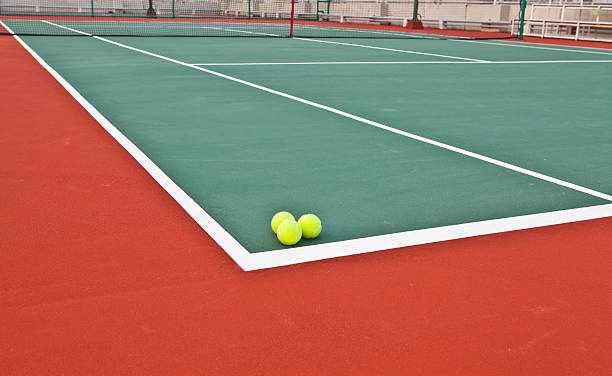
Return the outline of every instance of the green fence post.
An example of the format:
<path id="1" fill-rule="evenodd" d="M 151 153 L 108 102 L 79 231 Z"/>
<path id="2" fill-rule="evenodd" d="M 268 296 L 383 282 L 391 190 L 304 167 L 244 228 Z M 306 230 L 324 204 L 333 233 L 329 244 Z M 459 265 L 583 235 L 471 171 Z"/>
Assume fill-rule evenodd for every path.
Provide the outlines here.
<path id="1" fill-rule="evenodd" d="M 93 0 L 90 1 L 91 9 L 91 16 L 94 17 L 94 5 Z"/>
<path id="2" fill-rule="evenodd" d="M 412 21 L 414 22 L 418 22 L 418 0 L 414 0 L 413 9 L 413 16 Z"/>
<path id="3" fill-rule="evenodd" d="M 524 24 L 525 12 L 526 8 L 527 0 L 521 0 L 521 9 L 520 18 L 519 35 L 518 39 L 523 41 Z"/>
<path id="4" fill-rule="evenodd" d="M 251 17 L 251 0 L 248 0 L 248 19 L 252 18 Z"/>
<path id="5" fill-rule="evenodd" d="M 175 18 L 175 0 L 172 0 L 172 17 Z"/>

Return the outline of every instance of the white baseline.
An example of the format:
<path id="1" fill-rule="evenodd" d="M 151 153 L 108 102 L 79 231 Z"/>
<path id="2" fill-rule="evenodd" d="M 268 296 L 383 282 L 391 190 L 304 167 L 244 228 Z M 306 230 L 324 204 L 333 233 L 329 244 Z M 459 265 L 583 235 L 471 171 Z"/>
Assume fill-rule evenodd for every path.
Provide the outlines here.
<path id="1" fill-rule="evenodd" d="M 398 65 L 407 64 L 545 64 L 568 63 L 612 63 L 612 60 L 539 60 L 529 61 L 484 61 L 480 62 L 464 61 L 349 61 L 327 62 L 323 61 L 301 62 L 245 62 L 223 63 L 194 63 L 191 65 L 202 66 L 254 66 L 277 65 L 353 65 L 400 64 Z"/>

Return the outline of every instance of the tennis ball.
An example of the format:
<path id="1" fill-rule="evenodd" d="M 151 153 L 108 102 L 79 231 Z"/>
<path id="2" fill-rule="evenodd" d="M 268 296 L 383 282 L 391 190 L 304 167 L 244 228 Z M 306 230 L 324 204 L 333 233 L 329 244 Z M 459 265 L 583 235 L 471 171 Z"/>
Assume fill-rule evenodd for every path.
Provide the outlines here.
<path id="1" fill-rule="evenodd" d="M 278 226 L 277 233 L 277 237 L 282 244 L 287 245 L 293 245 L 297 243 L 301 239 L 302 235 L 302 230 L 300 225 L 294 220 L 290 219 L 286 219 Z"/>
<path id="2" fill-rule="evenodd" d="M 289 219 L 295 221 L 295 220 L 294 216 L 290 213 L 285 211 L 281 211 L 281 212 L 276 213 L 273 217 L 271 221 L 271 226 L 274 233 L 276 233 L 279 226 L 284 220 Z"/>
<path id="3" fill-rule="evenodd" d="M 312 214 L 307 214 L 299 217 L 298 223 L 302 230 L 303 237 L 309 239 L 313 239 L 317 237 L 320 233 L 322 229 L 321 221 L 316 215 Z"/>

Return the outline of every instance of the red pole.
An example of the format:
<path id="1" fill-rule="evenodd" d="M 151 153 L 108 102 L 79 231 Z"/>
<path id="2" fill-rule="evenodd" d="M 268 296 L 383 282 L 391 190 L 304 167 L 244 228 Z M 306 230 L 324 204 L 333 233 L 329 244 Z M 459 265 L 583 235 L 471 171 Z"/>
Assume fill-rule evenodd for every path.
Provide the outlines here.
<path id="1" fill-rule="evenodd" d="M 295 0 L 291 0 L 291 13 L 290 30 L 290 37 L 293 37 L 294 16 L 294 12 Z"/>

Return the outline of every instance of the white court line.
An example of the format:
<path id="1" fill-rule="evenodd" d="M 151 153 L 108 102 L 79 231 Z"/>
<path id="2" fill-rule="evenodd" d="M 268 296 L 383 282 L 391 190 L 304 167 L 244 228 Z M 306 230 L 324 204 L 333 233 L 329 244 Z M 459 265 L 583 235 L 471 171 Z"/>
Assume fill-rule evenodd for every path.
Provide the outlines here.
<path id="1" fill-rule="evenodd" d="M 590 207 L 556 211 L 544 213 L 498 219 L 403 232 L 370 237 L 274 251 L 263 252 L 254 254 L 252 268 L 261 269 L 345 256 L 388 250 L 398 248 L 498 233 L 536 228 L 612 216 L 612 203 Z"/>
<path id="2" fill-rule="evenodd" d="M 206 26 L 202 26 L 198 28 L 210 29 L 228 31 L 239 33 L 251 34 L 255 35 L 270 36 L 277 37 L 281 37 L 280 35 L 276 34 L 267 33 L 255 32 L 241 30 L 235 29 L 218 27 Z"/>
<path id="3" fill-rule="evenodd" d="M 520 42 L 491 42 L 479 40 L 475 40 L 469 37 L 455 36 L 451 36 L 436 34 L 429 34 L 393 32 L 386 32 L 378 30 L 363 30 L 352 28 L 337 28 L 341 30 L 349 30 L 357 32 L 401 36 L 407 35 L 411 38 L 418 39 L 432 40 L 437 40 L 441 37 L 448 37 L 441 40 L 477 43 L 504 46 L 561 51 L 581 53 L 590 53 L 597 54 L 612 55 L 612 51 L 606 49 L 593 47 L 584 47 L 566 46 L 570 48 L 554 48 L 558 45 L 551 44 L 537 43 L 524 41 Z M 306 25 L 295 24 L 295 27 L 304 28 L 328 30 L 330 29 L 335 30 L 333 27 L 321 27 Z M 257 33 L 238 30 L 232 30 L 230 31 L 273 36 L 281 36 L 275 34 Z M 235 25 L 242 25 L 236 22 Z M 551 46 L 549 47 L 542 47 L 544 46 Z M 297 37 L 293 39 L 299 39 Z"/>
<path id="4" fill-rule="evenodd" d="M 300 40 L 324 43 L 357 47 L 381 50 L 404 53 L 420 55 L 431 56 L 462 60 L 484 62 L 485 60 L 467 58 L 452 56 L 429 53 L 408 50 L 404 50 L 358 44 L 339 42 L 325 41 L 316 39 L 308 38 L 294 37 L 295 40 Z M 278 36 L 280 35 L 266 33 L 254 32 L 222 27 L 201 27 L 204 28 L 208 28 L 218 30 L 230 31 L 233 32 L 250 34 L 266 36 Z"/>
<path id="5" fill-rule="evenodd" d="M 475 40 L 469 37 L 456 36 L 440 34 L 426 34 L 406 32 L 386 32 L 374 29 L 372 30 L 364 30 L 352 28 L 337 28 L 341 30 L 349 30 L 357 32 L 383 34 L 387 35 L 402 36 L 407 35 L 416 39 L 429 39 L 459 41 L 479 43 L 497 45 L 519 47 L 542 49 L 551 49 L 543 46 L 549 46 L 553 47 L 558 46 L 562 47 L 562 45 L 549 44 L 543 43 L 536 43 L 525 41 L 517 42 L 513 41 L 503 42 L 490 42 L 479 40 Z M 571 49 L 556 48 L 552 48 L 552 50 L 576 52 L 584 52 L 589 53 L 589 50 L 595 50 L 592 52 L 596 53 L 601 50 L 603 54 L 612 54 L 611 50 L 602 48 L 592 47 L 566 46 Z M 335 29 L 332 27 L 326 27 L 308 26 L 298 24 L 294 25 L 301 28 L 322 29 Z M 524 44 L 529 44 L 529 46 L 525 46 Z M 578 50 L 574 48 L 580 48 Z M 495 38 L 490 39 L 495 40 Z"/>
<path id="6" fill-rule="evenodd" d="M 430 34 L 412 33 L 408 32 L 404 33 L 400 32 L 386 32 L 378 30 L 364 30 L 352 28 L 337 28 L 341 30 L 349 30 L 357 32 L 382 34 L 387 35 L 402 36 L 407 35 L 411 38 L 418 39 L 430 39 L 439 40 L 442 36 L 442 40 L 446 40 L 468 42 L 505 46 L 552 50 L 559 51 L 579 52 L 591 53 L 612 54 L 612 51 L 608 49 L 593 47 L 566 46 L 570 49 L 542 47 L 543 46 L 549 46 L 554 47 L 560 45 L 540 43 L 535 43 L 526 41 L 516 42 L 512 41 L 506 42 L 490 42 L 479 40 L 474 40 L 473 38 L 467 37 L 438 34 Z M 295 26 L 299 26 L 301 28 L 322 29 L 326 30 L 335 28 L 331 27 L 321 27 L 296 24 Z"/>
<path id="7" fill-rule="evenodd" d="M 503 46 L 510 47 L 527 48 L 534 49 L 549 50 L 566 52 L 581 53 L 597 54 L 608 55 L 612 55 L 612 51 L 607 52 L 601 51 L 588 50 L 580 49 L 581 50 L 576 49 L 568 48 L 570 49 L 563 48 L 545 47 L 539 46 L 536 44 L 524 45 L 526 44 L 515 42 L 491 42 L 475 40 L 461 39 L 450 39 L 451 41 L 475 43 L 493 45 Z M 528 41 L 523 43 L 529 43 Z"/>
<path id="8" fill-rule="evenodd" d="M 317 39 L 308 38 L 294 37 L 293 40 L 299 40 L 330 44 L 350 46 L 380 50 L 412 54 L 428 56 L 432 56 L 453 59 L 465 60 L 469 61 L 482 62 L 486 62 L 486 60 L 468 58 L 446 55 L 437 54 L 421 52 L 409 50 L 396 49 L 381 47 L 359 44 L 341 42 L 321 40 Z"/>
<path id="9" fill-rule="evenodd" d="M 399 36 L 409 36 L 410 38 L 414 37 L 414 39 L 441 39 L 425 34 L 418 34 L 406 32 L 386 32 L 378 30 L 366 30 L 351 28 L 345 28 L 323 27 L 306 25 L 298 24 L 294 24 L 294 30 L 303 28 L 323 30 L 329 30 L 340 31 L 349 30 L 353 32 L 358 32 L 372 34 L 370 33 L 379 34 Z M 241 32 L 255 34 L 275 36 L 281 36 L 276 34 L 271 34 L 251 32 L 246 31 L 242 30 L 231 30 L 237 32 Z M 236 23 L 220 23 L 217 25 L 227 25 L 244 26 L 244 24 Z M 205 28 L 215 28 L 213 27 L 202 27 Z M 224 29 L 219 27 L 216 29 Z M 455 37 L 458 38 L 465 38 L 463 37 Z"/>
<path id="10" fill-rule="evenodd" d="M 364 29 L 332 27 L 324 27 L 296 24 L 294 26 L 294 30 L 297 29 L 304 28 L 322 30 L 334 30 L 342 31 L 349 30 L 352 32 L 357 32 L 371 34 L 378 34 L 398 36 L 407 37 L 410 39 L 441 39 L 425 34 L 418 34 L 407 32 L 386 32 L 374 29 Z M 462 38 L 461 36 L 456 38 Z"/>
<path id="11" fill-rule="evenodd" d="M 191 65 L 199 66 L 255 66 L 278 65 L 343 65 L 376 64 L 544 64 L 567 63 L 611 63 L 612 60 L 605 60 L 558 60 L 524 61 L 485 61 L 481 62 L 461 61 L 352 61 L 330 62 L 249 62 L 227 63 L 195 63 Z"/>
<path id="12" fill-rule="evenodd" d="M 543 47 L 533 43 L 527 42 L 520 43 L 506 42 L 491 42 L 475 40 L 465 37 L 458 37 L 454 38 L 449 38 L 445 40 L 486 44 L 504 46 L 528 48 L 581 53 L 586 53 L 612 55 L 612 52 L 606 52 L 602 51 L 569 49 L 548 47 Z M 339 42 L 326 41 L 304 37 L 294 37 L 293 39 L 317 41 L 319 42 L 376 49 L 425 55 L 480 62 L 488 62 L 487 60 L 483 60 L 433 54 L 429 53 L 420 53 L 415 51 L 403 50 L 355 44 Z M 200 27 L 221 30 L 225 30 L 240 33 L 268 36 L 280 37 L 280 35 L 267 33 L 253 32 L 235 29 L 216 27 Z M 429 37 L 430 34 L 423 34 L 405 33 L 405 35 L 413 36 L 417 39 L 438 39 L 433 36 Z M 395 33 L 378 31 L 372 31 L 376 34 L 395 35 L 404 35 L 404 33 Z M 296 24 L 302 28 L 323 29 L 334 29 L 311 26 L 307 26 Z M 369 33 L 373 32 L 369 31 L 349 28 L 348 30 Z M 525 45 L 522 43 L 530 43 L 530 45 Z"/>
<path id="13" fill-rule="evenodd" d="M 39 56 L 22 40 L 17 36 L 13 36 L 17 41 L 109 132 L 196 221 L 226 252 L 245 271 L 254 270 L 369 252 L 420 244 L 537 227 L 612 216 L 612 204 L 529 215 L 405 232 L 324 244 L 251 254 L 241 245 L 168 177 L 145 155 L 119 131 L 64 79 Z M 189 67 L 310 105 L 399 134 L 451 150 L 542 179 L 590 194 L 612 201 L 612 197 L 598 192 L 511 165 L 483 156 L 405 132 L 319 104 L 239 79 L 126 45 L 99 37 L 93 37 L 104 42 Z M 68 28 L 73 31 L 85 35 L 91 34 Z M 54 26 L 64 27 L 48 22 Z M 10 30 L 0 21 L 1 25 Z"/>
<path id="14" fill-rule="evenodd" d="M 536 46 L 541 46 L 562 47 L 577 48 L 581 50 L 583 49 L 599 51 L 603 51 L 612 52 L 612 49 L 606 48 L 597 47 L 583 46 L 575 46 L 559 44 L 545 43 L 540 43 L 525 41 L 524 40 L 520 42 L 514 41 L 508 41 L 508 43 L 522 43 L 531 45 Z"/>

